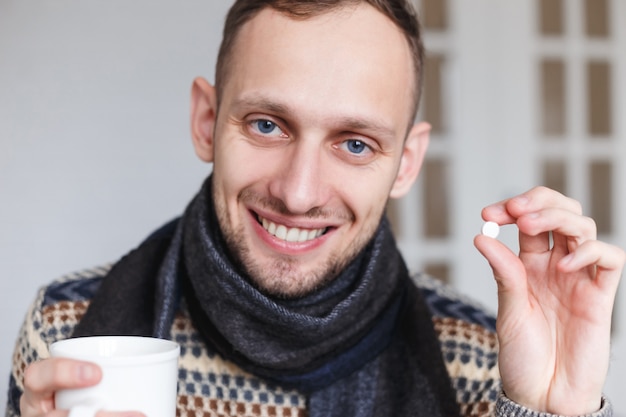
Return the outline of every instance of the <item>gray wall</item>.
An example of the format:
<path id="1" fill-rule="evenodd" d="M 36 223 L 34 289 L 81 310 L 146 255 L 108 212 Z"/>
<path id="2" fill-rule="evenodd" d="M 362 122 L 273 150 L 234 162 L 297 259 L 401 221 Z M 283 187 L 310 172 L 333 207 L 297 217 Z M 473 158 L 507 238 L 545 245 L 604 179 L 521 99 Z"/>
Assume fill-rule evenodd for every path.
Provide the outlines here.
<path id="1" fill-rule="evenodd" d="M 205 1 L 168 2 L 159 0 L 108 1 L 104 2 L 71 0 L 37 1 L 0 0 L 0 318 L 0 404 L 4 404 L 14 341 L 28 305 L 33 299 L 37 288 L 64 273 L 116 260 L 141 240 L 155 227 L 181 212 L 210 169 L 196 158 L 192 149 L 188 125 L 189 93 L 192 79 L 199 74 L 212 80 L 214 63 L 228 1 Z"/>

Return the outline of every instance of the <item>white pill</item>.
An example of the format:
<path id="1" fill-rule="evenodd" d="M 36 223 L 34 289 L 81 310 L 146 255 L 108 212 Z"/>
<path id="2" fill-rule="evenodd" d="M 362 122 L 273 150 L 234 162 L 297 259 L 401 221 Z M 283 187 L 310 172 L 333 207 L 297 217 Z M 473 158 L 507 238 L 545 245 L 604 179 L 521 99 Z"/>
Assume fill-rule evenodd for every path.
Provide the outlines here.
<path id="1" fill-rule="evenodd" d="M 498 236 L 499 232 L 499 226 L 496 222 L 490 221 L 488 221 L 483 224 L 482 229 L 482 234 L 492 238 L 496 238 Z"/>

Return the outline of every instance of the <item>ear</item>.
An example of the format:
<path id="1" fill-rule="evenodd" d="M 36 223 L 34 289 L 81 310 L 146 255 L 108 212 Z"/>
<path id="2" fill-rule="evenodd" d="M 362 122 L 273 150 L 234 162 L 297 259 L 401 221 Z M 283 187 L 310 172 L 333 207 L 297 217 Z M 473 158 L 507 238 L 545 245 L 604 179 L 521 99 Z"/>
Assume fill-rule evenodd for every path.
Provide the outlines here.
<path id="1" fill-rule="evenodd" d="M 407 194 L 417 177 L 421 168 L 429 141 L 431 127 L 428 123 L 422 122 L 414 125 L 409 132 L 404 144 L 398 172 L 390 193 L 390 198 L 399 198 Z"/>
<path id="2" fill-rule="evenodd" d="M 193 81 L 191 96 L 191 133 L 196 154 L 202 160 L 206 162 L 213 162 L 214 140 L 214 134 L 217 111 L 217 101 L 215 88 L 204 79 L 199 77 Z"/>

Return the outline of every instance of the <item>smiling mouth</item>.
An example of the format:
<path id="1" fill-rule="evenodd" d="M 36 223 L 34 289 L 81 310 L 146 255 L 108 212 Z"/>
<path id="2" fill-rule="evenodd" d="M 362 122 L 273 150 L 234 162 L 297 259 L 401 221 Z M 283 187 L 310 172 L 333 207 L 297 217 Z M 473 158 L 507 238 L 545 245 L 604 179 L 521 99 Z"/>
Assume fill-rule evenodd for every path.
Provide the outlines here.
<path id="1" fill-rule="evenodd" d="M 279 239 L 289 242 L 305 242 L 313 240 L 323 235 L 329 228 L 311 229 L 307 229 L 295 227 L 289 227 L 279 224 L 273 222 L 260 216 L 257 216 L 257 220 L 268 233 Z"/>

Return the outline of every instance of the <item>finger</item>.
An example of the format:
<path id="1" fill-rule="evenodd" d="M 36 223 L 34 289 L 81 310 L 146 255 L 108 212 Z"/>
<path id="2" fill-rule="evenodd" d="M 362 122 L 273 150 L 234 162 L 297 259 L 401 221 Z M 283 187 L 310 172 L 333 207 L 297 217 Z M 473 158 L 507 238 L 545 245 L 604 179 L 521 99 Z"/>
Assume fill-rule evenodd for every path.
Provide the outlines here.
<path id="1" fill-rule="evenodd" d="M 513 291 L 513 292 L 526 291 L 527 288 L 525 280 L 515 279 L 511 277 L 521 277 L 525 276 L 525 269 L 519 258 L 505 245 L 496 239 L 491 238 L 483 235 L 477 235 L 474 239 L 474 245 L 486 259 L 491 267 L 500 292 L 504 291 L 508 292 Z"/>
<path id="2" fill-rule="evenodd" d="M 498 331 L 509 332 L 505 329 L 516 328 L 531 307 L 528 295 L 528 283 L 525 269 L 520 259 L 503 244 L 497 240 L 483 235 L 479 235 L 474 238 L 474 245 L 487 260 L 492 270 L 497 286 L 498 306 L 497 315 Z"/>
<path id="3" fill-rule="evenodd" d="M 505 200 L 500 202 L 490 205 L 482 209 L 481 213 L 481 217 L 486 221 L 493 221 L 499 224 L 499 225 L 514 224 L 517 219 L 507 212 L 506 207 L 506 203 L 510 200 Z"/>
<path id="4" fill-rule="evenodd" d="M 61 389 L 70 388 L 79 388 L 97 384 L 101 378 L 101 370 L 96 364 L 63 358 L 50 358 L 31 364 L 26 370 L 24 376 L 24 393 L 20 401 L 22 408 L 37 415 L 52 410 L 54 392 Z"/>
<path id="5" fill-rule="evenodd" d="M 595 240 L 591 240 L 585 242 L 581 245 L 576 250 L 560 260 L 558 266 L 561 271 L 566 272 L 573 272 L 591 266 L 596 266 L 596 278 L 599 285 L 608 285 L 612 288 L 617 288 L 626 260 L 626 253 L 619 247 Z"/>
<path id="6" fill-rule="evenodd" d="M 558 208 L 578 214 L 582 214 L 582 208 L 579 202 L 546 187 L 536 187 L 524 193 L 514 197 L 506 199 L 494 204 L 488 206 L 483 209 L 482 214 L 483 219 L 495 221 L 500 224 L 510 224 L 515 223 L 516 219 L 525 214 L 537 211 L 550 207 Z"/>
<path id="7" fill-rule="evenodd" d="M 146 417 L 145 414 L 138 411 L 113 411 L 99 410 L 95 415 L 95 417 Z M 51 411 L 46 413 L 45 412 L 45 417 L 67 417 L 71 414 L 69 410 L 55 409 Z M 21 417 L 27 417 L 22 415 Z"/>
<path id="8" fill-rule="evenodd" d="M 101 370 L 96 364 L 64 358 L 50 358 L 31 364 L 25 372 L 24 385 L 27 390 L 37 394 L 51 393 L 59 389 L 70 388 L 78 388 L 93 385 L 99 382 L 101 378 Z"/>
<path id="9" fill-rule="evenodd" d="M 41 416 L 45 414 L 54 408 L 54 401 L 52 398 L 44 399 L 38 402 L 29 401 L 25 392 L 20 398 L 20 416 L 25 417 L 34 417 Z"/>
<path id="10" fill-rule="evenodd" d="M 35 414 L 28 413 L 24 413 L 24 411 L 22 411 L 21 417 L 34 417 L 38 416 L 43 417 L 43 416 L 48 417 L 68 417 L 69 413 L 67 410 L 62 410 L 52 409 L 52 410 L 45 412 L 40 411 L 42 410 L 37 410 Z"/>
<path id="11" fill-rule="evenodd" d="M 49 417 L 67 417 L 68 413 L 66 410 L 58 410 L 54 408 L 54 400 L 52 397 L 35 403 L 30 402 L 26 399 L 26 395 L 23 394 L 20 399 L 20 413 L 21 417 L 38 417 L 42 416 Z"/>
<path id="12" fill-rule="evenodd" d="M 555 208 L 550 208 L 521 216 L 517 221 L 517 225 L 520 231 L 520 249 L 525 252 L 531 252 L 535 253 L 549 250 L 549 234 L 546 232 L 552 232 L 554 243 L 554 249 L 561 252 L 565 255 L 574 250 L 584 242 L 590 240 L 595 240 L 597 235 L 596 224 L 591 218 L 576 214 L 567 210 Z"/>
<path id="13" fill-rule="evenodd" d="M 525 233 L 520 228 L 518 236 L 520 251 L 520 256 L 526 253 L 538 254 L 546 252 L 551 250 L 551 246 L 550 239 L 551 233 L 548 231 L 535 234 L 531 234 Z"/>
<path id="14" fill-rule="evenodd" d="M 25 371 L 24 380 L 24 392 L 20 400 L 21 415 L 32 417 L 46 415 L 54 411 L 54 394 L 57 390 L 65 388 L 76 388 L 95 384 L 100 380 L 101 374 L 98 367 L 88 363 L 77 362 L 65 359 L 53 358 L 31 364 Z"/>
<path id="15" fill-rule="evenodd" d="M 95 417 L 146 417 L 146 415 L 138 411 L 115 412 L 108 411 L 98 411 L 100 412 L 96 413 Z"/>
<path id="16" fill-rule="evenodd" d="M 582 207 L 579 202 L 560 193 L 545 187 L 536 187 L 527 192 L 508 200 L 505 205 L 506 209 L 513 217 L 518 218 L 522 215 L 542 210 L 548 208 L 555 208 L 570 212 L 575 214 L 582 215 Z"/>
<path id="17" fill-rule="evenodd" d="M 79 405 L 69 411 L 64 413 L 68 413 L 64 416 L 66 417 L 74 415 L 79 416 L 87 414 L 88 415 L 92 415 L 95 417 L 146 417 L 146 415 L 141 412 L 137 411 L 114 411 L 98 410 L 94 415 L 94 410 L 91 406 Z M 46 417 L 50 417 L 47 414 Z M 64 417 L 63 415 L 58 417 Z"/>

